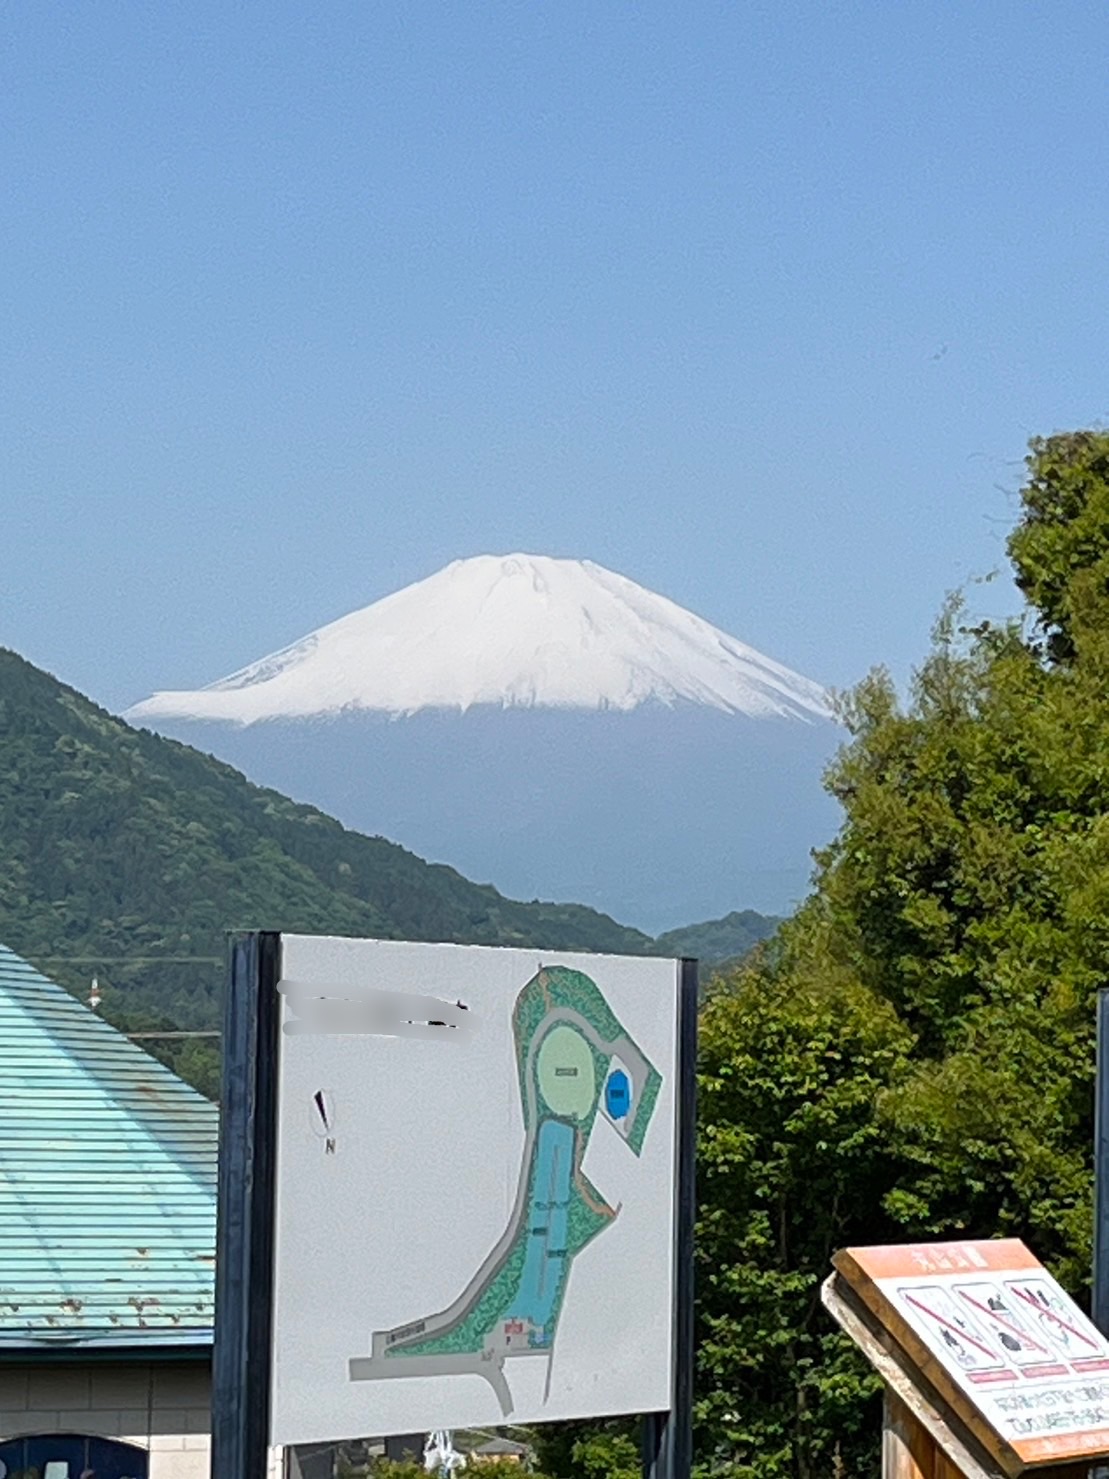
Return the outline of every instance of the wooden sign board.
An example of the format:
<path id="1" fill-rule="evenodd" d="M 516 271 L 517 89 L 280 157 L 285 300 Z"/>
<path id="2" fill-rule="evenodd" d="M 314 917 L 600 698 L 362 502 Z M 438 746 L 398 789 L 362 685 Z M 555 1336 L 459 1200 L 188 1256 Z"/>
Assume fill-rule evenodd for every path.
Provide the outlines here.
<path id="1" fill-rule="evenodd" d="M 1011 1239 L 855 1248 L 842 1251 L 832 1260 L 838 1274 L 907 1356 L 910 1363 L 1008 1474 L 1015 1476 L 1029 1469 L 1109 1458 L 1109 1344 L 1020 1240 Z"/>

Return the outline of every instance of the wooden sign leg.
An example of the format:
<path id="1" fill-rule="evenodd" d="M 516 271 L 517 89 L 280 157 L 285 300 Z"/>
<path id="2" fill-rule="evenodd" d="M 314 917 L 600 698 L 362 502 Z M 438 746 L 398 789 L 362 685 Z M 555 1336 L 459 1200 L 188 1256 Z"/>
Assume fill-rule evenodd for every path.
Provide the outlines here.
<path id="1" fill-rule="evenodd" d="M 963 1474 L 942 1451 L 936 1448 L 934 1473 L 935 1479 L 964 1479 Z"/>
<path id="2" fill-rule="evenodd" d="M 882 1479 L 967 1479 L 967 1475 L 939 1447 L 922 1424 L 887 1385 L 884 1394 L 882 1453 Z M 1090 1470 L 1085 1462 L 1039 1468 L 1028 1471 L 1028 1479 L 1087 1479 Z M 976 1466 L 972 1473 L 978 1478 L 987 1472 Z M 1001 1471 L 990 1469 L 989 1473 L 1002 1479 Z"/>
<path id="3" fill-rule="evenodd" d="M 889 1387 L 885 1388 L 884 1399 L 882 1447 L 882 1479 L 960 1479 L 956 1471 L 950 1468 L 944 1459 L 942 1471 L 937 1468 L 937 1460 L 942 1458 L 933 1440 L 923 1426 Z"/>

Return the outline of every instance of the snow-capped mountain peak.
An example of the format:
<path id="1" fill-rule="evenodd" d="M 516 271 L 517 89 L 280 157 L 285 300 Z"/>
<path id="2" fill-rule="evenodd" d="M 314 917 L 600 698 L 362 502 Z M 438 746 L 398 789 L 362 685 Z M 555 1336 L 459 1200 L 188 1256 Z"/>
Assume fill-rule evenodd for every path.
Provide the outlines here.
<path id="1" fill-rule="evenodd" d="M 138 722 L 177 718 L 250 724 L 263 720 L 320 717 L 361 710 L 408 716 L 426 708 L 466 710 L 476 705 L 629 710 L 644 704 L 687 703 L 755 716 L 826 717 L 829 703 L 823 688 L 768 658 L 671 601 L 590 561 L 515 554 L 458 559 L 437 573 L 323 627 L 290 646 L 198 691 L 159 691 L 124 716 Z"/>

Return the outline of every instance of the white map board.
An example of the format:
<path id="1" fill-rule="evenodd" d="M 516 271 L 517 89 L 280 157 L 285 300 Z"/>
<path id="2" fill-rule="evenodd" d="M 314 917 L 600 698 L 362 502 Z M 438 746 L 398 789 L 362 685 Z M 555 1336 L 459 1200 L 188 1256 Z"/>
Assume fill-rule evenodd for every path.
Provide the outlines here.
<path id="1" fill-rule="evenodd" d="M 270 1442 L 282 1445 L 378 1434 L 663 1410 L 671 1403 L 676 1066 L 679 963 L 668 960 L 284 935 L 282 946 Z"/>

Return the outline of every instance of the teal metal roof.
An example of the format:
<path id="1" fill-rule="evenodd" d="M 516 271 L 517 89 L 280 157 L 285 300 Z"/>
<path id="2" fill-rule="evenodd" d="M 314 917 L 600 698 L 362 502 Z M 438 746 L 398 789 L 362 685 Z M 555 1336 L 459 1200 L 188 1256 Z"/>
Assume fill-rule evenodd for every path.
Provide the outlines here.
<path id="1" fill-rule="evenodd" d="M 0 1345 L 83 1343 L 210 1343 L 213 1320 L 217 1141 L 217 1108 L 8 948 L 0 945 Z"/>

